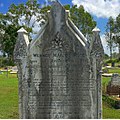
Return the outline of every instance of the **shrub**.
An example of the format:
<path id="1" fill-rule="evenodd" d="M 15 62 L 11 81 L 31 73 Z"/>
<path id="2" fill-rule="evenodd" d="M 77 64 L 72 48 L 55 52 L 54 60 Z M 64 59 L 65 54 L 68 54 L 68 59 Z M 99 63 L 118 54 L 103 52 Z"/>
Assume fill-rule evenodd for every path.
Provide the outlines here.
<path id="1" fill-rule="evenodd" d="M 118 59 L 114 59 L 110 60 L 110 59 L 103 62 L 108 63 L 118 63 L 120 60 Z"/>
<path id="2" fill-rule="evenodd" d="M 8 60 L 8 59 L 4 57 L 0 57 L 0 67 L 12 66 L 16 65 L 14 63 L 14 61 Z"/>
<path id="3" fill-rule="evenodd" d="M 120 109 L 120 101 L 114 99 L 106 95 L 102 95 L 102 100 L 112 107 L 116 109 Z"/>

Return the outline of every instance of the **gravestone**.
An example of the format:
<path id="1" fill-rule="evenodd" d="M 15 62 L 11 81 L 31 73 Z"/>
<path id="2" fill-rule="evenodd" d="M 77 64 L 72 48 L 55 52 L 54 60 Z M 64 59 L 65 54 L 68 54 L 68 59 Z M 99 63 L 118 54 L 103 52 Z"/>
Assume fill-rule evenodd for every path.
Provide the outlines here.
<path id="1" fill-rule="evenodd" d="M 109 82 L 111 85 L 118 86 L 116 85 L 120 86 L 120 75 L 118 73 L 114 73 L 112 76 L 111 81 Z"/>
<path id="2" fill-rule="evenodd" d="M 28 52 L 27 54 L 27 48 L 29 44 L 28 35 L 27 36 L 27 31 L 22 28 L 19 30 L 18 31 L 18 39 L 16 43 L 16 45 L 14 51 L 15 61 L 17 64 L 18 71 L 19 87 L 19 110 L 20 118 L 26 118 L 27 112 L 26 114 L 27 109 L 26 111 L 27 108 L 26 105 L 28 101 L 27 98 L 28 100 L 28 92 L 25 91 L 28 91 L 28 83 L 29 79 L 28 78 L 29 76 L 27 72 L 28 72 L 29 68 L 28 69 L 29 63 L 27 63 L 28 61 L 27 56 Z"/>
<path id="3" fill-rule="evenodd" d="M 118 73 L 114 73 L 111 78 L 111 82 L 110 80 L 107 87 L 107 94 L 112 95 L 120 95 L 120 75 Z"/>
<path id="4" fill-rule="evenodd" d="M 100 74 L 101 69 L 103 50 L 98 30 L 93 30 L 93 38 L 89 47 L 87 40 L 68 17 L 69 13 L 64 9 L 60 3 L 56 1 L 53 4 L 50 12 L 48 12 L 48 21 L 41 30 L 38 35 L 36 39 L 29 43 L 27 33 L 23 28 L 18 31 L 18 39 L 15 48 L 14 53 L 14 57 L 18 67 L 19 85 L 19 108 L 20 118 L 29 119 L 29 118 L 34 119 L 75 119 L 75 118 L 79 119 L 101 118 L 101 72 Z"/>
<path id="5" fill-rule="evenodd" d="M 91 83 L 93 87 L 91 91 L 92 92 L 92 96 L 93 102 L 94 103 L 92 107 L 94 107 L 91 109 L 95 109 L 93 111 L 95 112 L 93 113 L 95 118 L 100 118 L 101 116 L 101 112 L 102 106 L 101 108 L 102 103 L 100 102 L 102 102 L 101 98 L 102 100 L 101 91 L 101 73 L 102 75 L 101 71 L 102 65 L 103 55 L 104 53 L 100 37 L 99 32 L 100 34 L 100 32 L 99 28 L 95 27 L 92 31 L 93 31 L 93 37 L 91 42 L 90 43 L 89 54 L 90 58 L 91 70 L 90 78 L 91 82 L 89 83 Z"/>

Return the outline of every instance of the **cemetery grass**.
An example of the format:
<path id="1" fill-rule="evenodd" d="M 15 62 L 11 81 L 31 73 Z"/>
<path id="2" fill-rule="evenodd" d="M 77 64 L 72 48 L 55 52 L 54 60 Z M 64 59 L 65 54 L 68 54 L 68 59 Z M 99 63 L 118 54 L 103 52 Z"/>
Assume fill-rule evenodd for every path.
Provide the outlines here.
<path id="1" fill-rule="evenodd" d="M 112 68 L 107 71 L 110 73 L 119 73 L 120 75 L 120 68 L 116 67 L 117 68 Z"/>
<path id="2" fill-rule="evenodd" d="M 106 119 L 120 119 L 120 110 L 119 109 L 115 109 L 113 108 L 103 101 L 102 106 L 103 107 L 102 111 L 102 115 L 103 117 L 101 118 Z"/>
<path id="3" fill-rule="evenodd" d="M 106 103 L 105 101 L 102 101 L 102 117 L 103 119 L 108 119 L 109 118 L 109 119 L 120 119 L 120 109 L 115 109 Z M 103 93 L 107 91 L 104 91 L 106 88 L 103 88 L 108 85 L 108 83 L 111 80 L 111 77 L 102 77 L 102 91 Z M 114 70 L 112 70 L 113 73 L 117 73 L 118 69 L 117 70 L 114 69 Z M 119 72 L 120 72 L 120 69 L 119 69 Z M 113 71 L 114 71 L 114 72 Z"/>
<path id="4" fill-rule="evenodd" d="M 8 78 L 6 72 L 2 73 L 4 74 L 0 74 L 0 119 L 9 119 L 7 118 L 14 119 L 14 118 L 17 119 L 18 117 L 18 82 L 17 75 L 15 74 L 8 74 Z"/>

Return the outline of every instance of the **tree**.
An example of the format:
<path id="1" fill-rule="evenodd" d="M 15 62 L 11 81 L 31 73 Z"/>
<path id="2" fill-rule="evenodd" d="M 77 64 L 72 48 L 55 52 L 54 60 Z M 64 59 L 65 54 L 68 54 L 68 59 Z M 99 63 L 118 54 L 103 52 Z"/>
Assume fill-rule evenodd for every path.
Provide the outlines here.
<path id="1" fill-rule="evenodd" d="M 32 40 L 38 32 L 43 24 L 47 21 L 47 11 L 51 9 L 51 6 L 45 6 L 42 8 L 40 4 L 38 4 L 37 0 L 29 0 L 24 4 L 20 4 L 18 5 L 12 4 L 9 8 L 8 12 L 5 14 L 0 14 L 0 31 L 2 31 L 0 34 L 2 39 L 0 39 L 1 49 L 5 54 L 6 52 L 10 60 L 12 60 L 13 56 L 13 52 L 17 37 L 17 30 L 21 27 L 23 27 L 28 31 L 29 35 L 29 39 Z M 92 29 L 95 27 L 96 23 L 93 19 L 91 15 L 87 12 L 85 11 L 83 6 L 81 6 L 78 8 L 75 6 L 70 7 L 70 5 L 65 5 L 64 8 L 70 11 L 70 17 L 74 23 L 81 31 L 84 35 L 87 35 L 92 33 Z"/>
<path id="2" fill-rule="evenodd" d="M 107 59 L 105 60 L 109 59 L 109 58 L 108 54 L 104 54 L 104 59 Z"/>
<path id="3" fill-rule="evenodd" d="M 11 5 L 7 14 L 8 17 L 12 24 L 14 24 L 18 26 L 25 26 L 28 32 L 34 34 L 38 34 L 36 33 L 40 30 L 37 29 L 40 29 L 42 24 L 44 23 L 44 19 L 43 19 L 45 15 L 41 13 L 41 9 L 40 7 L 41 5 L 37 3 L 37 0 L 29 0 L 24 4 L 20 4 L 17 6 L 14 4 Z"/>
<path id="4" fill-rule="evenodd" d="M 78 28 L 80 31 L 81 29 L 81 31 L 85 36 L 87 35 L 91 35 L 92 33 L 93 28 L 96 26 L 96 22 L 94 21 L 92 16 L 87 12 L 85 11 L 83 6 L 82 5 L 78 7 L 76 6 L 78 5 L 73 5 L 72 7 L 69 5 L 64 5 L 64 7 L 67 11 L 68 9 L 70 13 L 70 17 L 69 15 L 70 18 L 73 22 Z M 45 17 L 46 19 L 44 20 L 47 20 L 47 17 L 46 15 L 47 11 L 51 9 L 51 6 L 45 6 L 45 7 L 41 9 L 41 13 L 43 13 L 46 17 Z"/>
<path id="5" fill-rule="evenodd" d="M 0 35 L 1 36 L 0 43 L 0 49 L 3 53 L 3 56 L 6 56 L 6 52 L 9 60 L 10 61 L 14 60 L 13 59 L 13 54 L 14 46 L 16 42 L 17 36 L 17 31 L 20 27 L 13 24 L 9 24 L 9 22 L 6 16 L 5 16 L 1 14 L 0 17 L 0 32 L 1 30 Z"/>
<path id="6" fill-rule="evenodd" d="M 17 6 L 14 4 L 11 5 L 8 12 L 5 14 L 0 14 L 0 31 L 3 31 L 0 33 L 1 37 L 0 42 L 1 52 L 2 50 L 5 54 L 6 52 L 9 59 L 9 61 L 13 61 L 13 52 L 14 48 L 17 38 L 17 31 L 20 27 L 24 26 L 25 29 L 30 33 L 29 35 L 29 39 L 31 39 L 31 37 L 34 37 L 35 33 L 36 35 L 41 26 L 42 23 L 43 25 L 44 19 L 42 22 L 42 20 L 44 16 L 45 15 L 40 12 L 40 4 L 37 4 L 37 0 L 29 0 L 24 4 L 20 4 Z"/>
<path id="7" fill-rule="evenodd" d="M 120 53 L 114 52 L 113 51 L 113 55 L 112 55 L 114 59 L 118 59 L 118 54 Z"/>
<path id="8" fill-rule="evenodd" d="M 105 35 L 107 42 L 108 47 L 110 51 L 110 58 L 112 61 L 112 53 L 115 45 L 113 37 L 114 31 L 115 33 L 115 28 L 114 19 L 111 17 L 109 17 L 106 27 L 106 31 Z"/>
<path id="9" fill-rule="evenodd" d="M 117 45 L 118 43 L 119 53 L 119 60 L 120 58 L 120 14 L 116 17 L 115 22 L 115 29 L 114 40 Z"/>
<path id="10" fill-rule="evenodd" d="M 13 25 L 10 25 L 6 26 L 5 30 L 4 28 L 5 32 L 2 42 L 2 50 L 6 52 L 8 56 L 9 61 L 12 61 L 13 59 L 13 54 L 14 46 L 16 42 L 17 36 L 17 32 L 19 28 L 17 26 Z"/>
<path id="11" fill-rule="evenodd" d="M 92 16 L 87 12 L 85 11 L 83 6 L 82 5 L 78 8 L 77 9 L 77 5 L 73 5 L 75 6 L 72 6 L 71 10 L 70 8 L 71 19 L 74 23 L 81 31 L 85 36 L 88 35 L 92 34 L 92 31 L 95 26 L 96 26 L 96 22 L 94 21 Z"/>

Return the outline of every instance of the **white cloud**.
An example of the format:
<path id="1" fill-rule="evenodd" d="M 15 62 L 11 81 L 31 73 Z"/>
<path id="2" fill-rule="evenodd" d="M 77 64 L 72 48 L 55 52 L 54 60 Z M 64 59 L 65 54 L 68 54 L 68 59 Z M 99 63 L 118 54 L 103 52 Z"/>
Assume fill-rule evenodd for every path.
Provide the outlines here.
<path id="1" fill-rule="evenodd" d="M 2 3 L 0 3 L 0 7 L 3 7 L 5 5 Z"/>
<path id="2" fill-rule="evenodd" d="M 26 19 L 26 16 L 24 15 L 19 17 L 18 22 L 20 26 L 26 25 L 28 27 L 32 28 L 33 32 L 34 33 L 30 33 L 31 37 L 34 39 L 39 31 L 40 31 L 41 27 L 41 23 L 45 20 L 42 19 L 38 21 L 38 18 L 41 18 L 41 14 L 37 13 L 34 14 L 36 15 L 33 14 L 29 22 L 29 25 L 28 22 Z M 32 11 L 31 10 L 31 12 L 32 12 Z"/>
<path id="3" fill-rule="evenodd" d="M 46 4 L 48 4 L 48 0 L 45 0 Z"/>
<path id="4" fill-rule="evenodd" d="M 110 55 L 110 51 L 108 47 L 107 46 L 107 42 L 105 38 L 105 35 L 103 34 L 102 33 L 101 38 L 102 43 L 104 50 L 104 52 L 109 55 Z M 112 52 L 117 52 L 118 54 L 118 47 L 114 48 L 114 51 Z"/>
<path id="5" fill-rule="evenodd" d="M 83 5 L 85 9 L 85 10 L 94 15 L 98 17 L 107 18 L 109 18 L 111 15 L 114 19 L 120 12 L 120 0 L 72 0 L 72 3 L 75 5 L 79 5 L 77 6 Z"/>
<path id="6" fill-rule="evenodd" d="M 104 52 L 109 55 L 110 53 L 109 54 L 109 49 L 107 47 L 107 43 L 105 37 L 104 33 L 103 35 L 102 33 L 101 38 L 102 43 L 104 50 Z"/>

